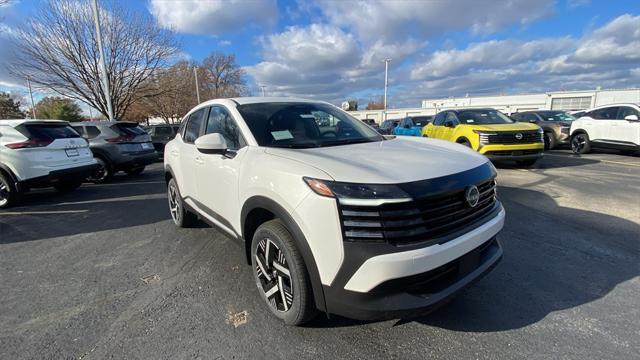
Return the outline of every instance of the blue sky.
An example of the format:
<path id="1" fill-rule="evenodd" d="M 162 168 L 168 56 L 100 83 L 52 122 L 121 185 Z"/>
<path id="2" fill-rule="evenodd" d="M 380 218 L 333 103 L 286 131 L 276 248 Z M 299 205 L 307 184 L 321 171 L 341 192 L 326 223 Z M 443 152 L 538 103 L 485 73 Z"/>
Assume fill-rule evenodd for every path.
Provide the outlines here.
<path id="1" fill-rule="evenodd" d="M 152 15 L 162 27 L 173 28 L 181 44 L 182 57 L 199 61 L 213 51 L 235 54 L 240 65 L 245 68 L 247 81 L 254 93 L 258 93 L 258 85 L 266 85 L 268 94 L 311 97 L 338 103 L 347 98 L 357 98 L 363 106 L 368 99 L 381 95 L 384 81 L 384 57 L 392 58 L 390 69 L 390 107 L 419 107 L 421 99 L 439 97 L 581 89 L 623 87 L 640 87 L 640 1 L 622 0 L 611 1 L 581 0 L 518 0 L 502 1 L 480 0 L 424 1 L 250 0 L 201 1 L 150 0 L 146 1 L 122 1 L 121 5 Z M 0 9 L 1 26 L 6 30 L 0 34 L 0 47 L 8 49 L 7 41 L 12 29 L 20 26 L 40 5 L 40 1 L 18 0 Z M 24 93 L 23 85 L 0 68 L 0 89 Z M 12 61 L 8 50 L 0 52 L 1 66 Z"/>

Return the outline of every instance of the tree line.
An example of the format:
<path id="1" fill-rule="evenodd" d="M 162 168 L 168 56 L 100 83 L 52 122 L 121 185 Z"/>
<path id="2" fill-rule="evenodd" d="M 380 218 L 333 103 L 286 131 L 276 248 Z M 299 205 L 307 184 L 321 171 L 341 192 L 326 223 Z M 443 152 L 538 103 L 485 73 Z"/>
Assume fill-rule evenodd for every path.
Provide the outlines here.
<path id="1" fill-rule="evenodd" d="M 70 114 L 79 109 L 77 102 L 83 103 L 94 109 L 104 117 L 108 117 L 107 96 L 111 101 L 115 119 L 140 121 L 152 117 L 160 117 L 168 123 L 180 117 L 197 104 L 195 74 L 198 78 L 198 90 L 203 101 L 212 98 L 248 95 L 244 71 L 237 65 L 234 54 L 223 54 L 214 51 L 201 62 L 182 60 L 176 61 L 180 53 L 180 45 L 172 31 L 160 27 L 150 15 L 121 7 L 120 2 L 104 2 L 100 7 L 101 30 L 110 92 L 106 97 L 100 77 L 99 51 L 92 10 L 88 4 L 71 0 L 52 0 L 42 4 L 36 13 L 15 36 L 16 59 L 9 67 L 10 72 L 18 79 L 28 79 L 39 89 L 56 95 L 41 100 L 35 108 L 37 117 Z M 10 95 L 5 94 L 0 97 L 0 110 L 0 118 L 14 117 L 26 114 L 9 107 L 17 105 Z"/>

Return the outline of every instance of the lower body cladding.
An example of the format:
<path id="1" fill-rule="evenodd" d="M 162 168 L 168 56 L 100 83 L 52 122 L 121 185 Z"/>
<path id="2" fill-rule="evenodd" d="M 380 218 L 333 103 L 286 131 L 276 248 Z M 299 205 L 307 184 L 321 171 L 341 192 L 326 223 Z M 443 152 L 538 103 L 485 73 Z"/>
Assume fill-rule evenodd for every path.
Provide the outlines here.
<path id="1" fill-rule="evenodd" d="M 492 160 L 512 160 L 516 161 L 525 160 L 535 160 L 543 157 L 544 145 L 543 143 L 536 143 L 534 144 L 510 145 L 501 145 L 495 144 L 485 145 L 480 148 L 479 152 Z"/>
<path id="2" fill-rule="evenodd" d="M 24 189 L 42 187 L 50 186 L 54 183 L 68 181 L 82 181 L 96 169 L 97 166 L 94 161 L 92 164 L 84 165 L 68 168 L 50 171 L 49 174 L 42 176 L 17 182 L 19 189 Z"/>
<path id="3" fill-rule="evenodd" d="M 413 245 L 408 249 L 388 244 L 367 244 L 352 242 L 344 242 L 344 263 L 331 285 L 323 285 L 327 312 L 360 320 L 374 320 L 396 318 L 424 314 L 443 304 L 446 300 L 490 271 L 501 260 L 503 251 L 496 237 L 503 225 L 505 213 L 500 203 L 496 203 L 493 210 L 473 225 L 458 233 L 452 234 L 445 239 L 429 246 L 419 247 Z"/>

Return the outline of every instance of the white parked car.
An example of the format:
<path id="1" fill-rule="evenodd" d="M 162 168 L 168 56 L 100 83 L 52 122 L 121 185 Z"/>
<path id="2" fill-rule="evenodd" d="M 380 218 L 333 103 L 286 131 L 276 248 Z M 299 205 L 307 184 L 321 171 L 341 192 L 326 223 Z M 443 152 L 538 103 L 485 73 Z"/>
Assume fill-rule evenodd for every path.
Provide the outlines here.
<path id="1" fill-rule="evenodd" d="M 282 98 L 238 98 L 214 100 L 200 104 L 186 115 L 177 136 L 166 145 L 164 158 L 170 211 L 175 224 L 186 228 L 199 218 L 221 229 L 240 243 L 253 270 L 259 292 L 273 314 L 288 324 L 301 324 L 311 319 L 317 310 L 358 319 L 375 319 L 401 316 L 431 308 L 492 269 L 502 256 L 502 250 L 496 236 L 503 226 L 505 211 L 496 197 L 495 185 L 496 170 L 487 158 L 459 144 L 417 137 L 386 138 L 333 105 L 321 102 Z"/>
<path id="2" fill-rule="evenodd" d="M 96 163 L 86 141 L 64 121 L 48 120 L 0 120 L 0 208 L 4 208 L 15 204 L 20 200 L 21 194 L 31 188 L 52 186 L 61 191 L 71 191 L 80 186 L 84 178 L 90 174 L 96 167 Z"/>
<path id="3" fill-rule="evenodd" d="M 571 137 L 571 145 L 574 153 L 581 154 L 590 152 L 592 148 L 606 148 L 631 151 L 636 151 L 640 150 L 640 108 L 639 104 L 627 103 L 622 104 L 614 104 L 595 108 L 588 111 L 578 119 L 572 122 L 570 131 Z"/>

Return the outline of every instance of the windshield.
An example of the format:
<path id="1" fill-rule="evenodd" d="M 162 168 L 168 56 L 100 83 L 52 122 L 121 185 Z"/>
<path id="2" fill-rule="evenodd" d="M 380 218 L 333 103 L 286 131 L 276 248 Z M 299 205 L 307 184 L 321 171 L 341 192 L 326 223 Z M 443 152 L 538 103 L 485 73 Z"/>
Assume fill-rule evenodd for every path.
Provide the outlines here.
<path id="1" fill-rule="evenodd" d="M 480 109 L 476 110 L 465 110 L 461 111 L 457 114 L 459 121 L 463 124 L 478 124 L 482 125 L 489 124 L 504 124 L 511 123 L 515 122 L 505 115 L 500 112 L 496 110 L 490 109 Z"/>
<path id="2" fill-rule="evenodd" d="M 385 139 L 375 131 L 358 120 L 330 105 L 319 103 L 276 103 L 260 103 L 240 105 L 236 107 L 244 119 L 256 140 L 260 146 L 275 147 L 300 148 L 321 147 L 366 142 L 381 141 Z"/>
<path id="3" fill-rule="evenodd" d="M 540 117 L 545 121 L 571 121 L 575 120 L 575 117 L 567 113 L 560 111 L 541 111 L 537 113 L 541 116 Z"/>

